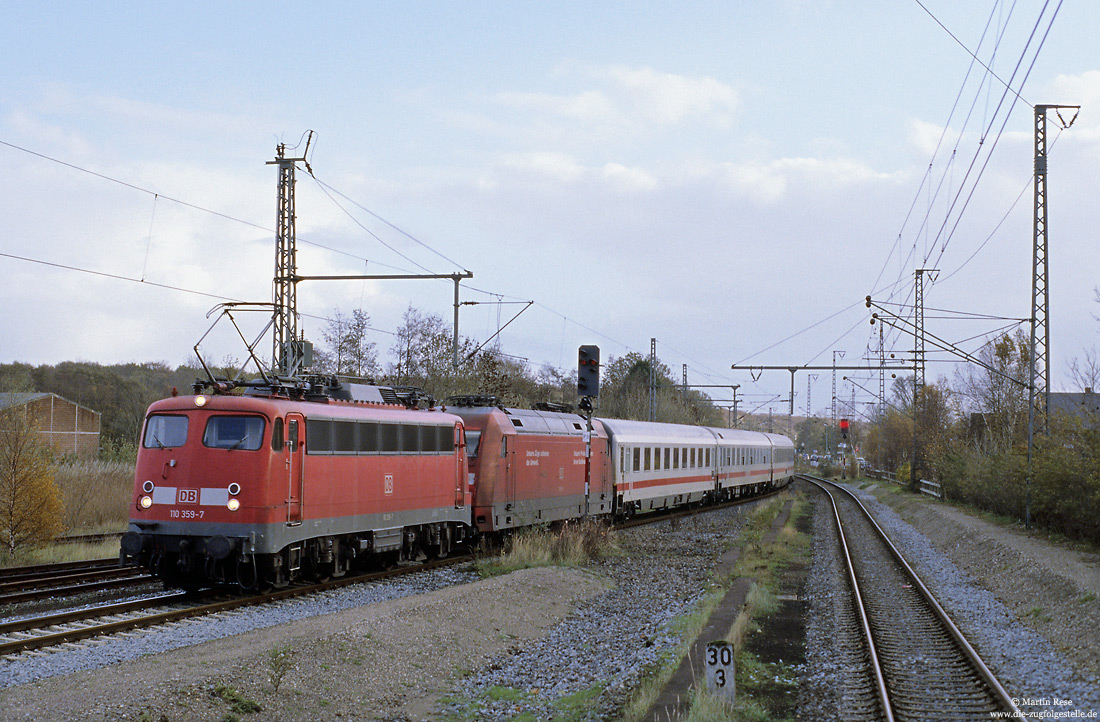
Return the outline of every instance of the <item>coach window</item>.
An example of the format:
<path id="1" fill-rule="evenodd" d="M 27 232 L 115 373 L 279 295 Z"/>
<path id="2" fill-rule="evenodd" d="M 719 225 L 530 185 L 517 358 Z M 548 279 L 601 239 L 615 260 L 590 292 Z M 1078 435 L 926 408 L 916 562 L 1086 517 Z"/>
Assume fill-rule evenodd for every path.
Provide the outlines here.
<path id="1" fill-rule="evenodd" d="M 453 451 L 454 447 L 454 437 L 456 432 L 452 427 L 436 426 L 424 427 L 424 434 L 422 438 L 422 450 L 426 453 L 439 453 Z"/>
<path id="2" fill-rule="evenodd" d="M 651 470 L 651 460 L 652 450 L 649 446 L 644 449 L 644 470 L 647 471 Z"/>
<path id="3" fill-rule="evenodd" d="M 696 452 L 695 448 L 690 448 L 690 468 L 696 468 Z"/>
<path id="4" fill-rule="evenodd" d="M 309 440 L 309 447 L 307 451 L 311 454 L 331 452 L 332 446 L 332 421 L 328 420 L 308 419 L 306 423 L 307 436 Z M 294 421 L 288 422 L 288 430 L 294 427 L 295 423 Z"/>
<path id="5" fill-rule="evenodd" d="M 376 422 L 360 422 L 358 430 L 357 448 L 360 453 L 377 453 L 379 449 L 380 424 Z"/>
<path id="6" fill-rule="evenodd" d="M 633 447 L 633 471 L 637 472 L 641 470 L 641 447 Z"/>
<path id="7" fill-rule="evenodd" d="M 400 426 L 396 424 L 379 424 L 379 438 L 378 451 L 382 453 L 395 453 L 400 450 Z"/>
<path id="8" fill-rule="evenodd" d="M 654 448 L 654 470 L 661 470 L 661 448 Z"/>

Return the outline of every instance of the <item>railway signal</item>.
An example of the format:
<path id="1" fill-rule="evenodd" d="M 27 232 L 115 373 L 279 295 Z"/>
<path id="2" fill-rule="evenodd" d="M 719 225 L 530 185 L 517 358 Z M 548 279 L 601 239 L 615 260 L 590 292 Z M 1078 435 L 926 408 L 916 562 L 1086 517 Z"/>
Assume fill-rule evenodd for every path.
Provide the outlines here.
<path id="1" fill-rule="evenodd" d="M 839 424 L 839 426 L 842 438 L 846 440 L 849 438 L 849 420 L 845 418 L 841 418 Z"/>
<path id="2" fill-rule="evenodd" d="M 583 345 L 579 347 L 578 366 L 578 397 L 598 397 L 599 385 L 599 347 L 594 345 Z"/>

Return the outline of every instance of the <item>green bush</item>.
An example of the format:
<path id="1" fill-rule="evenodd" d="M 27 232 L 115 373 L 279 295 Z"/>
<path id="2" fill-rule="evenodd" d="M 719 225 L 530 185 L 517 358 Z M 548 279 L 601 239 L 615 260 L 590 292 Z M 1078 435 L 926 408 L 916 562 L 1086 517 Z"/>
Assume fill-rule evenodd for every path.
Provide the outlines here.
<path id="1" fill-rule="evenodd" d="M 1064 421 L 1051 429 L 1051 434 L 1037 437 L 1033 452 L 1030 513 L 1033 525 L 1068 537 L 1100 544 L 1100 431 L 1083 427 L 1078 421 Z M 1026 515 L 1028 492 L 1026 447 L 1018 447 L 1007 452 L 983 455 L 972 449 L 955 450 L 945 456 L 941 465 L 941 481 L 947 498 L 972 505 L 985 511 L 1023 521 Z"/>

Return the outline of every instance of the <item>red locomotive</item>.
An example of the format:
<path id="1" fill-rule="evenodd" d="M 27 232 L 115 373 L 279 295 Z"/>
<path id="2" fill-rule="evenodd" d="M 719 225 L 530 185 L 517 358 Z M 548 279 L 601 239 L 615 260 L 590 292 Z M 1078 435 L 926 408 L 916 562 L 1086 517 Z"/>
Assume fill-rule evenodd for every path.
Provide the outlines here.
<path id="1" fill-rule="evenodd" d="M 505 409 L 490 397 L 455 397 L 442 409 L 416 410 L 414 400 L 385 387 L 347 385 L 331 380 L 305 388 L 251 387 L 243 394 L 177 396 L 154 403 L 147 413 L 137 462 L 130 527 L 121 542 L 121 562 L 150 569 L 170 584 L 191 587 L 214 583 L 234 584 L 246 589 L 283 585 L 299 577 L 342 576 L 352 565 L 444 555 L 479 535 L 585 517 L 619 515 L 731 497 L 784 484 L 793 476 L 793 444 L 784 436 L 724 429 L 592 418 L 562 410 Z"/>
<path id="2" fill-rule="evenodd" d="M 323 577 L 342 575 L 356 558 L 388 559 L 443 554 L 468 538 L 470 517 L 465 444 L 461 419 L 446 413 L 410 410 L 385 400 L 379 387 L 355 386 L 357 400 L 319 393 L 306 402 L 280 394 L 179 396 L 155 402 L 147 413 L 136 469 L 132 519 L 121 544 L 122 561 L 147 567 L 170 583 L 231 582 L 248 589 L 263 585 L 281 586 L 301 574 Z"/>
<path id="3" fill-rule="evenodd" d="M 608 460 L 608 439 L 601 423 L 594 419 L 589 458 L 586 454 L 587 421 L 580 414 L 549 410 L 531 410 L 503 408 L 491 397 L 452 397 L 448 402 L 448 410 L 462 418 L 467 436 L 467 453 L 474 482 L 473 525 L 479 532 L 491 532 L 580 518 L 587 515 L 606 516 L 613 511 L 613 489 Z"/>

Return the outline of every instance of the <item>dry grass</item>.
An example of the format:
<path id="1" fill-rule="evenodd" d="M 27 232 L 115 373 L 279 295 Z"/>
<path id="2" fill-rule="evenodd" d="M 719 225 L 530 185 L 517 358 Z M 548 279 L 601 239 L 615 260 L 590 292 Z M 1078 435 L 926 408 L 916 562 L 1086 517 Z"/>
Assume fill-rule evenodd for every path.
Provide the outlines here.
<path id="1" fill-rule="evenodd" d="M 62 497 L 62 523 L 66 534 L 120 533 L 126 530 L 130 512 L 134 469 L 133 464 L 92 460 L 60 462 L 52 466 L 51 470 Z M 115 539 L 93 544 L 48 543 L 18 549 L 14 559 L 6 554 L 0 555 L 0 566 L 44 564 L 116 557 L 119 552 L 119 542 Z"/>
<path id="2" fill-rule="evenodd" d="M 519 569 L 549 565 L 578 566 L 592 560 L 599 560 L 617 553 L 618 548 L 609 527 L 601 521 L 566 522 L 556 529 L 538 527 L 519 531 L 509 538 L 504 551 L 499 558 L 481 561 L 477 566 L 483 575 L 490 576 L 509 573 Z"/>
<path id="3" fill-rule="evenodd" d="M 0 567 L 61 563 L 97 559 L 117 558 L 121 547 L 117 538 L 93 544 L 63 544 L 51 543 L 36 547 L 26 547 L 18 551 L 14 561 L 6 554 L 0 555 Z"/>
<path id="4" fill-rule="evenodd" d="M 55 480 L 61 492 L 64 508 L 63 522 L 67 533 L 94 533 L 106 531 L 124 531 L 128 521 L 131 502 L 134 468 L 132 464 L 88 460 L 67 462 L 56 465 L 53 469 Z"/>

